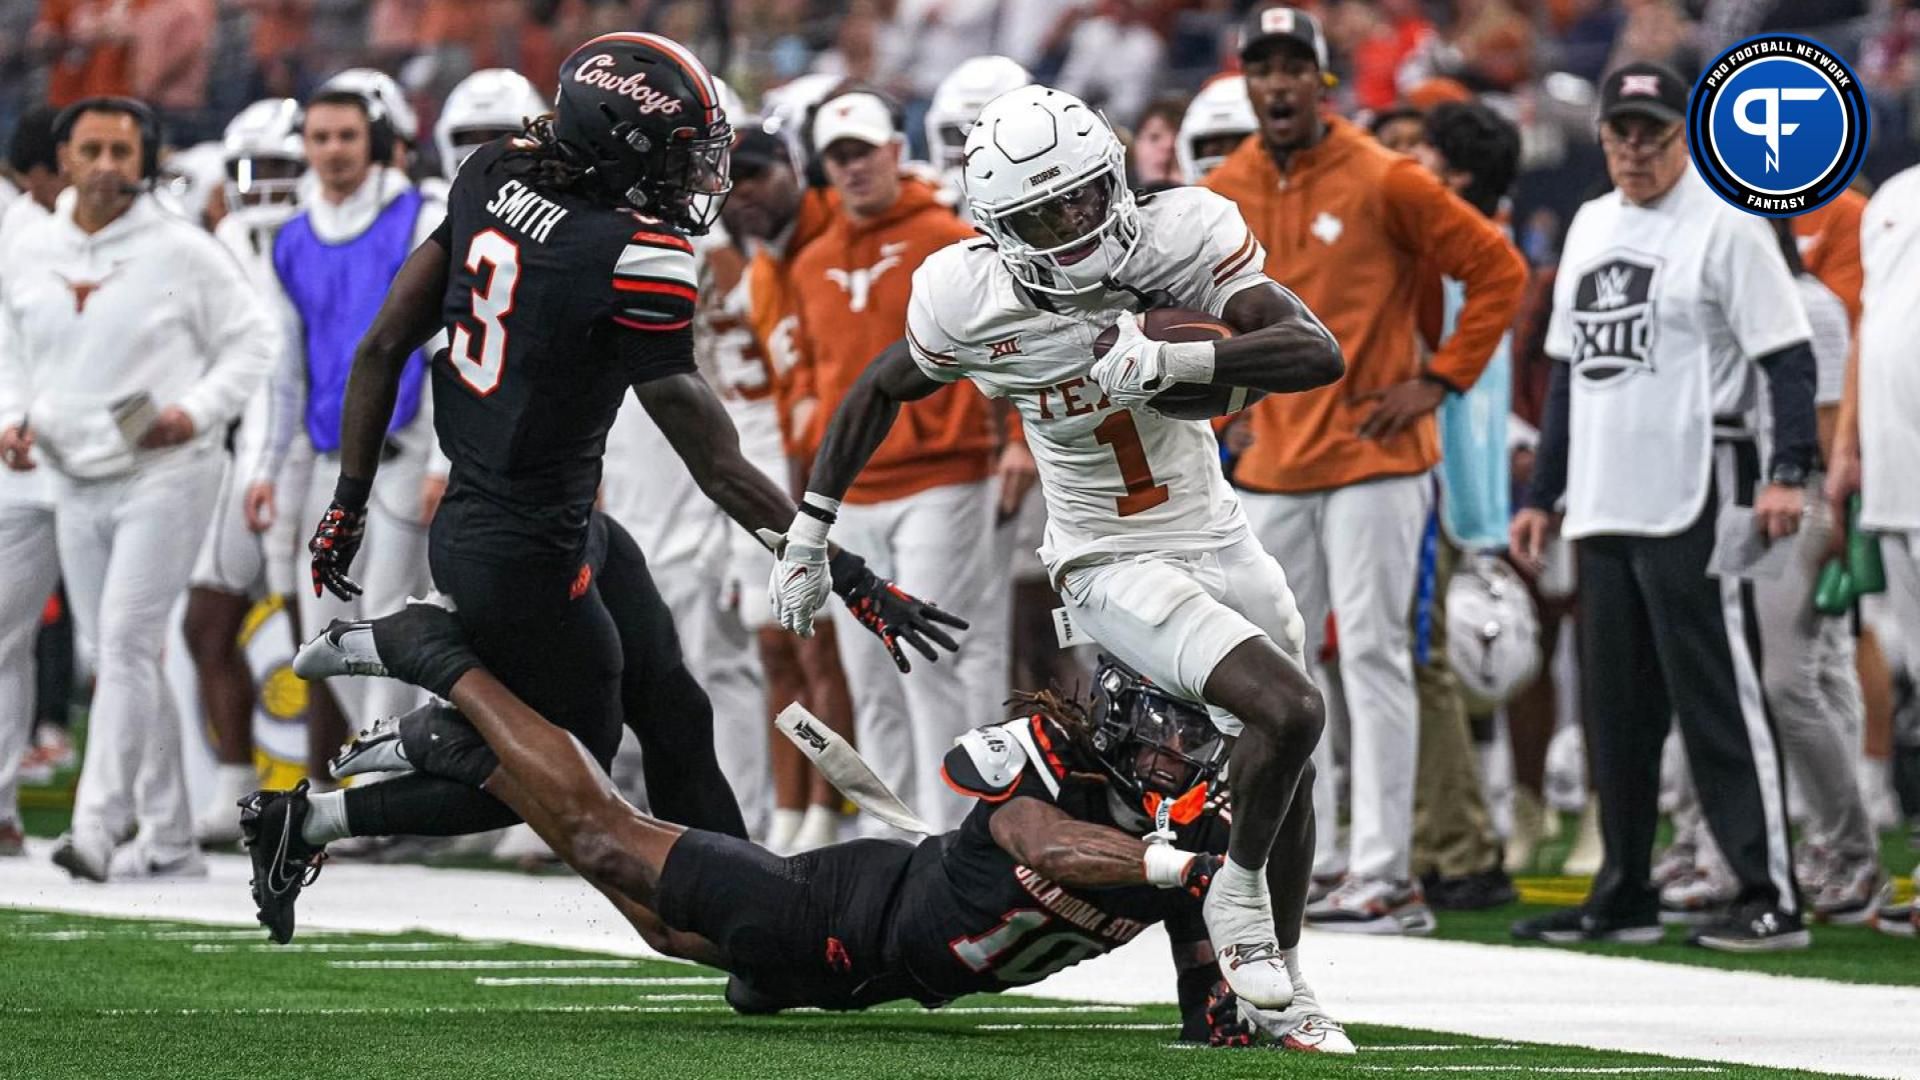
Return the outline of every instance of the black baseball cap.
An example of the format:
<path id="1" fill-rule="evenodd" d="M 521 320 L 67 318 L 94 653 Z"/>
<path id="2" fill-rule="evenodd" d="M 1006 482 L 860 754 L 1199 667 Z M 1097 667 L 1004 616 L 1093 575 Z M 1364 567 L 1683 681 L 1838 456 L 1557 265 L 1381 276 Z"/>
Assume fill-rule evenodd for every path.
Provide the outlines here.
<path id="1" fill-rule="evenodd" d="M 1685 118 L 1689 91 L 1687 83 L 1671 68 L 1655 62 L 1641 61 L 1625 65 L 1604 76 L 1601 91 L 1601 119 L 1605 121 L 1627 115 L 1644 115 L 1665 123 L 1679 122 Z"/>
<path id="2" fill-rule="evenodd" d="M 1318 19 L 1307 11 L 1284 5 L 1271 5 L 1253 11 L 1242 25 L 1239 52 L 1243 61 L 1258 48 L 1277 41 L 1293 42 L 1312 56 L 1322 71 L 1329 70 L 1329 58 L 1326 37 Z"/>
<path id="3" fill-rule="evenodd" d="M 757 123 L 742 128 L 731 150 L 731 164 L 736 169 L 744 167 L 753 170 L 762 170 L 778 164 L 791 164 L 787 148 L 779 137 L 768 132 Z"/>

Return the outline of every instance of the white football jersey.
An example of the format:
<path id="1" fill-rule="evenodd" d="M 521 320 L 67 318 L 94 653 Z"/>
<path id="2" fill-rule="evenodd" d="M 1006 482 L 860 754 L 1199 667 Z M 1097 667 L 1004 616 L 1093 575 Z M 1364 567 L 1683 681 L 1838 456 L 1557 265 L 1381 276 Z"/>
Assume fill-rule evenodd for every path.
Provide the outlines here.
<path id="1" fill-rule="evenodd" d="M 1215 434 L 1206 422 L 1179 420 L 1110 404 L 1090 376 L 1095 338 L 1139 302 L 1128 293 L 1106 291 L 1054 300 L 1018 288 L 989 240 L 966 240 L 928 257 L 915 273 L 906 331 L 913 359 L 929 377 L 946 383 L 968 377 L 985 395 L 1011 398 L 1024 421 L 1026 442 L 1035 457 L 1049 518 L 1040 557 L 1054 581 L 1073 563 L 1149 552 L 1211 550 L 1232 542 L 1247 526 L 1238 500 L 1223 476 Z M 1173 304 L 1219 315 L 1234 293 L 1271 280 L 1264 273 L 1264 252 L 1232 202 L 1203 188 L 1182 187 L 1141 198 L 1139 244 L 1118 277 L 1143 293 L 1169 293 Z"/>
<path id="2" fill-rule="evenodd" d="M 1570 538 L 1599 534 L 1669 536 L 1684 530 L 1700 515 L 1708 495 L 1715 420 L 1747 426 L 1761 383 L 1755 360 L 1811 336 L 1804 305 L 1767 220 L 1742 212 L 1715 196 L 1690 166 L 1671 191 L 1651 206 L 1637 206 L 1613 191 L 1584 204 L 1567 230 L 1546 341 L 1548 355 L 1572 363 L 1569 459 L 1564 534 Z"/>

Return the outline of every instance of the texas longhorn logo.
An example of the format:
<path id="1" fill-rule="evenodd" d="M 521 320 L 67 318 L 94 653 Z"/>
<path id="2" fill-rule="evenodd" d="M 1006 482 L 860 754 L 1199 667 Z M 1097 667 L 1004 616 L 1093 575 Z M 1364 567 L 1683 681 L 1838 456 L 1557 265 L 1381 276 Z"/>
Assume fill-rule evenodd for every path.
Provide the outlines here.
<path id="1" fill-rule="evenodd" d="M 679 114 L 683 106 L 680 100 L 669 94 L 648 86 L 646 72 L 637 72 L 623 77 L 609 70 L 615 63 L 614 58 L 604 53 L 586 59 L 573 74 L 574 81 L 628 97 L 638 103 L 638 111 L 644 115 L 659 113 L 667 115 Z"/>
<path id="2" fill-rule="evenodd" d="M 1720 197 L 1748 212 L 1771 217 L 1794 216 L 1819 207 L 1845 190 L 1865 156 L 1869 118 L 1862 87 L 1847 64 L 1818 41 L 1787 34 L 1767 34 L 1745 40 L 1719 56 L 1697 81 L 1688 107 L 1689 145 L 1699 173 Z"/>
<path id="3" fill-rule="evenodd" d="M 97 280 L 81 280 L 71 279 L 57 272 L 53 272 L 73 295 L 76 314 L 83 314 L 90 298 L 118 273 L 121 264 L 116 263 L 109 271 Z"/>

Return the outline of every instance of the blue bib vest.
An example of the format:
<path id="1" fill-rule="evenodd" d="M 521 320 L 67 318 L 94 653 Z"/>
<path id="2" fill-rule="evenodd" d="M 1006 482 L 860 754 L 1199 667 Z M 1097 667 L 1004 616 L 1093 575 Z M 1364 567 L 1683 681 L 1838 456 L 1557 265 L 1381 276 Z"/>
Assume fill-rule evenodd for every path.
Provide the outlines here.
<path id="1" fill-rule="evenodd" d="M 372 323 L 395 276 L 414 248 L 413 236 L 424 198 L 411 187 L 384 207 L 369 228 L 351 240 L 332 245 L 318 238 L 308 212 L 302 211 L 282 226 L 274 242 L 273 265 L 283 288 L 302 321 L 308 384 L 305 424 L 315 450 L 326 454 L 339 449 L 342 406 L 356 345 Z M 389 432 L 401 430 L 413 420 L 420 407 L 426 364 L 424 353 L 416 352 L 406 363 Z"/>

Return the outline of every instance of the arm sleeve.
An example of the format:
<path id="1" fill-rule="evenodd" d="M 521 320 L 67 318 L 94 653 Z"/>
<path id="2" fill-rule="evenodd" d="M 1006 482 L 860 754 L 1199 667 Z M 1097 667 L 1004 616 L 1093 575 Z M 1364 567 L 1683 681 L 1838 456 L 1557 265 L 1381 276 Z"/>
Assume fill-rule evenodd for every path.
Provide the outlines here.
<path id="1" fill-rule="evenodd" d="M 1446 189 L 1423 168 L 1410 160 L 1389 168 L 1384 181 L 1385 227 L 1403 251 L 1465 286 L 1466 298 L 1452 333 L 1429 360 L 1425 371 L 1460 392 L 1470 388 L 1488 363 L 1500 341 L 1514 323 L 1526 285 L 1526 262 L 1492 221 Z"/>
<path id="2" fill-rule="evenodd" d="M 1176 196 L 1184 200 L 1185 209 L 1176 217 L 1158 222 L 1152 242 L 1170 242 L 1176 247 L 1171 262 L 1187 268 L 1187 276 L 1175 287 L 1179 302 L 1220 317 L 1232 296 L 1253 285 L 1271 281 L 1265 271 L 1266 253 L 1233 201 L 1203 188 L 1180 189 Z"/>
<path id="3" fill-rule="evenodd" d="M 910 353 L 916 365 L 929 379 L 944 383 L 956 382 L 964 376 L 959 345 L 946 333 L 939 319 L 937 309 L 937 291 L 931 275 L 924 273 L 924 265 L 914 273 L 905 331 Z"/>
<path id="4" fill-rule="evenodd" d="M 1534 470 L 1526 501 L 1528 508 L 1551 511 L 1559 501 L 1566 487 L 1570 438 L 1570 405 L 1571 363 L 1555 361 L 1551 372 L 1543 423 L 1537 448 Z"/>
<path id="5" fill-rule="evenodd" d="M 1788 465 L 1808 472 L 1815 464 L 1818 451 L 1817 415 L 1814 402 L 1818 367 L 1811 347 L 1803 340 L 1761 357 L 1757 361 L 1767 375 L 1773 427 L 1773 442 L 1770 466 Z"/>
<path id="6" fill-rule="evenodd" d="M 211 359 L 202 377 L 175 403 L 193 419 L 196 431 L 203 433 L 227 424 L 239 416 L 250 397 L 257 391 L 273 367 L 276 350 L 276 331 L 256 288 L 245 279 L 235 258 L 208 235 L 198 233 L 194 247 L 203 252 L 195 278 L 200 286 L 198 338 Z"/>

